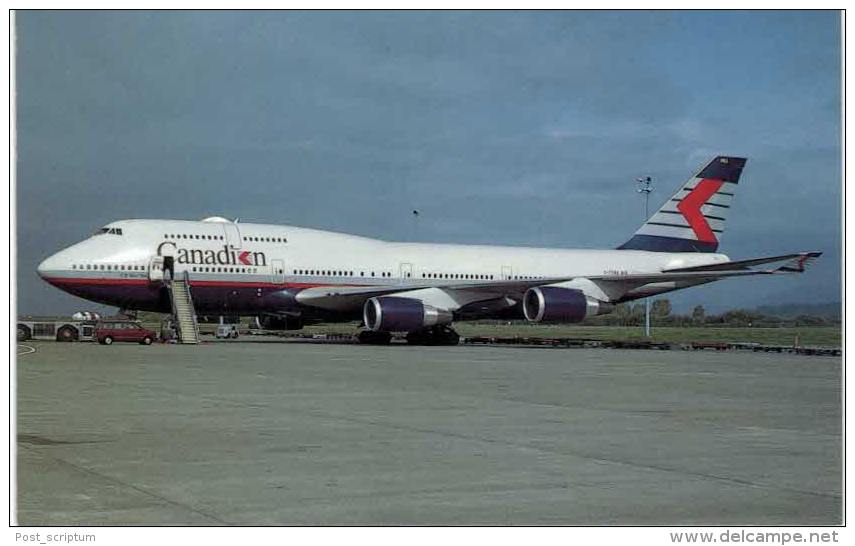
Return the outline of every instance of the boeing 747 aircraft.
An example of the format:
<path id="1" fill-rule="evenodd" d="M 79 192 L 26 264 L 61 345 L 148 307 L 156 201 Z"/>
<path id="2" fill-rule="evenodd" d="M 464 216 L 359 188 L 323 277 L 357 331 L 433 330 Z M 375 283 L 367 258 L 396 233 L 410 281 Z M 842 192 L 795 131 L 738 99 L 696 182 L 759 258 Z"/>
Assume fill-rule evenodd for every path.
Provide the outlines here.
<path id="1" fill-rule="evenodd" d="M 199 221 L 137 219 L 116 221 L 103 227 L 90 237 L 43 260 L 37 273 L 50 284 L 79 297 L 128 310 L 144 310 L 180 314 L 176 301 L 184 299 L 195 314 L 259 316 L 268 329 L 300 329 L 304 324 L 325 321 L 362 320 L 364 328 L 359 337 L 364 343 L 388 343 L 393 332 L 406 332 L 411 343 L 457 344 L 459 337 L 450 326 L 454 321 L 495 317 L 522 318 L 534 322 L 575 322 L 612 311 L 614 304 L 733 277 L 801 273 L 820 252 L 806 252 L 736 261 L 717 251 L 746 158 L 718 156 L 701 168 L 627 241 L 613 250 L 578 250 L 477 245 L 399 243 L 300 227 L 233 222 L 216 216 Z"/>

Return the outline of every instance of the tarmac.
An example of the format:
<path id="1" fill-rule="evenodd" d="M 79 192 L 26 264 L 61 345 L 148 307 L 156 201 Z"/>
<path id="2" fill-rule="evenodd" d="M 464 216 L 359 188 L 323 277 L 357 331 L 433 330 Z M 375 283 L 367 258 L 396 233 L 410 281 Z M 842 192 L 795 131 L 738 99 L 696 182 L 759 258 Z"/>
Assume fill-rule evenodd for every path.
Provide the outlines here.
<path id="1" fill-rule="evenodd" d="M 17 356 L 17 523 L 25 525 L 820 525 L 842 523 L 841 359 L 741 352 L 530 349 L 506 347 L 390 347 L 240 341 L 207 343 L 197 346 L 29 342 L 36 352 Z"/>

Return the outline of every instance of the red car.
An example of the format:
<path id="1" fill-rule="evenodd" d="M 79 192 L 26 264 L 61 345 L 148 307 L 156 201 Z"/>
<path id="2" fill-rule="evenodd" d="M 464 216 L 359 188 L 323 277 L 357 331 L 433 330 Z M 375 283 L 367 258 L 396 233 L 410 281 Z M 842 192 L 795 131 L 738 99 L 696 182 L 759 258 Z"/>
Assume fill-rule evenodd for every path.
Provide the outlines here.
<path id="1" fill-rule="evenodd" d="M 150 345 L 156 338 L 156 333 L 152 331 L 142 327 L 139 323 L 126 321 L 105 321 L 100 323 L 96 326 L 95 333 L 95 339 L 101 344 L 109 345 L 116 341 L 138 342 L 139 344 Z"/>

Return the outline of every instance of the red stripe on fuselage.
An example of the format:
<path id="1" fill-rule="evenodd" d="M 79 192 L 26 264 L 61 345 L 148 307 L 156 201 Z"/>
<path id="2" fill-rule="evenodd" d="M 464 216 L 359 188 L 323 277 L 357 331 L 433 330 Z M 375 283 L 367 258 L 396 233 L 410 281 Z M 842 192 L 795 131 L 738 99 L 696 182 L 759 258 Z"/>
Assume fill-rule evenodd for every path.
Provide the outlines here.
<path id="1" fill-rule="evenodd" d="M 79 285 L 108 285 L 112 286 L 119 285 L 146 285 L 150 282 L 145 279 L 121 279 L 99 278 L 77 278 L 55 277 L 45 277 L 44 280 L 49 283 L 56 285 L 60 284 Z"/>

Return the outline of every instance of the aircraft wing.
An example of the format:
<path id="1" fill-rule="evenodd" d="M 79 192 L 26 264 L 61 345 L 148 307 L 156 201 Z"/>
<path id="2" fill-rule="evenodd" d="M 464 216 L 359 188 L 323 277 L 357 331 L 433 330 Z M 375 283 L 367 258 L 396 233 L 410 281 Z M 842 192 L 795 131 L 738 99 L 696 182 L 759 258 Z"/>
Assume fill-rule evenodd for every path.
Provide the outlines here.
<path id="1" fill-rule="evenodd" d="M 640 283 L 647 283 L 686 280 L 714 280 L 730 277 L 773 274 L 802 273 L 823 253 L 819 252 L 803 252 L 794 254 L 745 260 L 698 266 L 665 270 L 660 273 L 594 276 L 586 277 L 592 280 L 609 281 L 618 281 Z M 784 262 L 777 267 L 757 269 L 751 266 L 773 263 Z"/>
<path id="2" fill-rule="evenodd" d="M 729 277 L 770 274 L 797 273 L 803 272 L 823 253 L 819 252 L 803 252 L 792 254 L 735 261 L 683 268 L 667 269 L 660 272 L 637 274 L 615 275 L 587 275 L 583 277 L 593 281 L 630 282 L 635 284 L 683 280 L 715 279 Z M 529 288 L 569 281 L 579 277 L 558 277 L 527 280 L 474 281 L 470 284 L 457 283 L 442 287 L 447 289 L 523 292 Z M 779 267 L 759 269 L 751 266 L 783 262 Z"/>
<path id="3" fill-rule="evenodd" d="M 503 296 L 521 297 L 529 288 L 570 281 L 580 277 L 567 276 L 535 279 L 506 279 L 489 281 L 477 280 L 467 281 L 459 280 L 443 285 L 390 285 L 374 287 L 316 287 L 303 290 L 296 295 L 296 300 L 302 304 L 332 310 L 342 310 L 358 308 L 370 297 L 397 294 L 431 288 L 449 291 L 467 292 L 471 296 L 481 292 L 485 299 Z M 614 275 L 587 275 L 583 277 L 595 282 L 618 283 L 632 288 L 652 283 L 687 280 L 703 282 L 732 277 L 803 272 L 822 253 L 818 252 L 803 252 L 793 254 L 666 270 L 653 273 Z M 751 266 L 768 264 L 782 262 L 778 267 L 757 269 Z M 482 299 L 476 296 L 475 300 Z"/>
<path id="4" fill-rule="evenodd" d="M 367 287 L 363 286 L 355 287 L 339 287 L 333 286 L 308 288 L 299 292 L 295 297 L 299 303 L 328 309 L 342 309 L 360 306 L 368 299 L 372 297 L 392 294 L 405 291 L 427 288 L 426 286 L 406 286 L 397 285 L 391 286 Z"/>
<path id="5" fill-rule="evenodd" d="M 451 291 L 463 291 L 470 292 L 470 299 L 474 292 L 483 293 L 483 298 L 475 296 L 475 299 L 488 299 L 506 295 L 513 295 L 521 297 L 528 288 L 572 280 L 572 276 L 523 280 L 500 280 L 492 281 L 474 280 L 470 281 L 456 280 L 445 285 L 392 285 L 369 287 L 337 287 L 333 286 L 308 288 L 297 293 L 295 297 L 299 303 L 324 309 L 342 311 L 357 308 L 363 305 L 366 300 L 372 297 L 396 294 L 430 288 Z"/>

